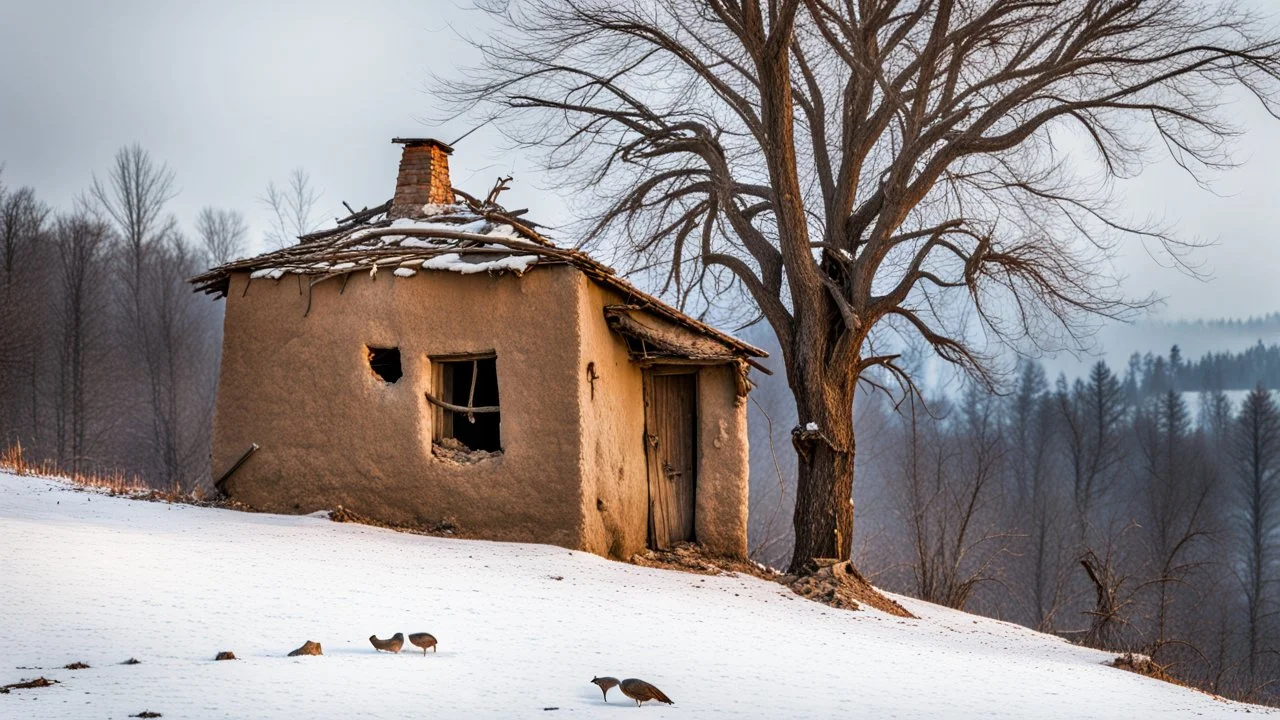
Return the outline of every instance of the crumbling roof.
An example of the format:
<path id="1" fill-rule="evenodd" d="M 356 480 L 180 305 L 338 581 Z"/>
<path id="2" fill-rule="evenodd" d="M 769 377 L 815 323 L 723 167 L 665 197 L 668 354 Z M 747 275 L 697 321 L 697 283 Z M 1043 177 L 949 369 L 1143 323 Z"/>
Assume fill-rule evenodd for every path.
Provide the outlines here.
<path id="1" fill-rule="evenodd" d="M 538 232 L 535 224 L 520 220 L 517 213 L 509 213 L 492 201 L 493 194 L 483 202 L 455 190 L 460 202 L 450 205 L 425 205 L 419 217 L 391 219 L 387 215 L 391 202 L 351 214 L 333 228 L 302 236 L 298 245 L 225 264 L 191 279 L 197 290 L 220 297 L 227 295 L 232 273 L 249 272 L 250 278 L 278 280 L 286 275 L 309 276 L 311 284 L 360 272 L 389 272 L 404 278 L 426 270 L 472 273 L 513 273 L 518 276 L 535 267 L 557 264 L 571 264 L 593 281 L 622 295 L 628 308 L 646 311 L 712 340 L 758 368 L 764 368 L 749 359 L 768 355 L 762 350 L 718 330 L 670 306 L 638 288 L 583 251 L 558 247 Z"/>

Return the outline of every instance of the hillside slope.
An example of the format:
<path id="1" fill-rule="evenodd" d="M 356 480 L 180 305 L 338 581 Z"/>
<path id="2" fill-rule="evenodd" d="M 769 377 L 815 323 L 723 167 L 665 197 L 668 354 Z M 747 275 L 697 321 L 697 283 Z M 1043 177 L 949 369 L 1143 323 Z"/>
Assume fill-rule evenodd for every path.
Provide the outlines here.
<path id="1" fill-rule="evenodd" d="M 708 577 L 636 567 L 553 547 L 428 538 L 313 518 L 254 514 L 129 500 L 72 490 L 53 480 L 0 476 L 0 685 L 45 674 L 60 685 L 0 695 L 0 718 L 124 718 L 147 709 L 171 718 L 486 717 L 647 717 L 1078 718 L 1219 717 L 1267 710 L 1231 703 L 1102 665 L 1107 657 L 1019 627 L 900 598 L 921 620 L 903 620 L 872 611 L 842 612 L 801 599 L 779 586 L 747 577 Z M 678 704 L 637 708 L 614 690 L 605 705 L 591 676 L 643 677 L 659 686 Z M 439 638 L 439 654 L 375 654 L 366 637 L 430 630 Z M 324 657 L 283 657 L 308 638 L 324 645 Z M 220 650 L 234 650 L 238 662 L 211 661 Z M 79 660 L 91 669 L 56 669 Z"/>

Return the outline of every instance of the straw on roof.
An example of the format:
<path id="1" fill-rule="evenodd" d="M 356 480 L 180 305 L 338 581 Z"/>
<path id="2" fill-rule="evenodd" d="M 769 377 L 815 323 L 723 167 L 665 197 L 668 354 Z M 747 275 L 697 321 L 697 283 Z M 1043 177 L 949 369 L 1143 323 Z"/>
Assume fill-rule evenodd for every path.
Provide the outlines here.
<path id="1" fill-rule="evenodd" d="M 460 202 L 450 205 L 426 205 L 418 217 L 391 219 L 386 215 L 391 203 L 353 213 L 332 228 L 301 237 L 297 245 L 219 266 L 191 279 L 196 290 L 222 297 L 227 294 L 232 273 L 247 271 L 252 279 L 279 279 L 287 275 L 310 276 L 312 285 L 327 279 L 362 272 L 388 271 L 404 278 L 422 271 L 450 271 L 464 273 L 512 273 L 520 275 L 532 268 L 552 264 L 571 264 L 594 282 L 623 294 L 625 304 L 653 313 L 719 343 L 755 367 L 769 372 L 751 357 L 767 357 L 767 352 L 711 327 L 640 290 L 611 269 L 580 250 L 560 248 L 536 231 L 536 225 L 519 219 L 490 200 L 482 202 L 455 189 Z"/>

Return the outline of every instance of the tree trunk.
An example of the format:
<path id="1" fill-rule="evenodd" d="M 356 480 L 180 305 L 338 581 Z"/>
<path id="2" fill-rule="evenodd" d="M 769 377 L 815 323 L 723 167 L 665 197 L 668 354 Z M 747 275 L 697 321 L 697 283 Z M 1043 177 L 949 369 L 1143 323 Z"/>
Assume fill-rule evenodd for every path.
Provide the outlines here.
<path id="1" fill-rule="evenodd" d="M 798 455 L 797 494 L 794 516 L 795 543 L 789 573 L 804 572 L 814 558 L 850 559 L 853 529 L 853 506 L 852 493 L 855 455 L 852 388 L 855 380 L 841 378 L 819 380 L 816 387 L 794 386 L 799 426 L 791 434 Z"/>
<path id="2" fill-rule="evenodd" d="M 1109 552 L 1104 560 L 1100 560 L 1092 550 L 1088 550 L 1079 561 L 1094 585 L 1096 594 L 1095 608 L 1090 614 L 1090 626 L 1082 640 L 1082 644 L 1098 649 L 1115 650 L 1119 648 L 1119 640 L 1118 629 L 1122 624 L 1116 590 L 1120 586 L 1115 577 L 1115 572 Z"/>

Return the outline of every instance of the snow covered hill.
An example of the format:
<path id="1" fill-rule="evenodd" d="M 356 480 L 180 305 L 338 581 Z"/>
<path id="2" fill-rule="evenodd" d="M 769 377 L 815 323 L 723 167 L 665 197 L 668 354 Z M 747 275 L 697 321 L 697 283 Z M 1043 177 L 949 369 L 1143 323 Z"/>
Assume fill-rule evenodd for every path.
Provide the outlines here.
<path id="1" fill-rule="evenodd" d="M 636 567 L 553 547 L 428 538 L 311 517 L 264 515 L 129 500 L 73 490 L 55 481 L 0 474 L 0 685 L 42 675 L 61 681 L 57 686 L 0 694 L 0 718 L 126 718 L 147 709 L 172 718 L 556 718 L 560 717 L 1083 718 L 1221 717 L 1268 710 L 1233 703 L 1105 666 L 1108 656 L 1012 625 L 897 598 L 921 620 L 904 620 L 872 611 L 839 611 L 802 599 L 777 585 L 746 577 L 709 577 Z M 605 705 L 592 675 L 638 676 L 661 687 L 677 704 L 637 707 L 614 690 Z M 439 638 L 439 654 L 376 654 L 366 637 L 429 631 Z M 306 639 L 322 643 L 324 657 L 284 657 Z M 212 661 L 223 650 L 235 651 L 238 661 Z M 80 660 L 90 669 L 58 669 Z"/>

